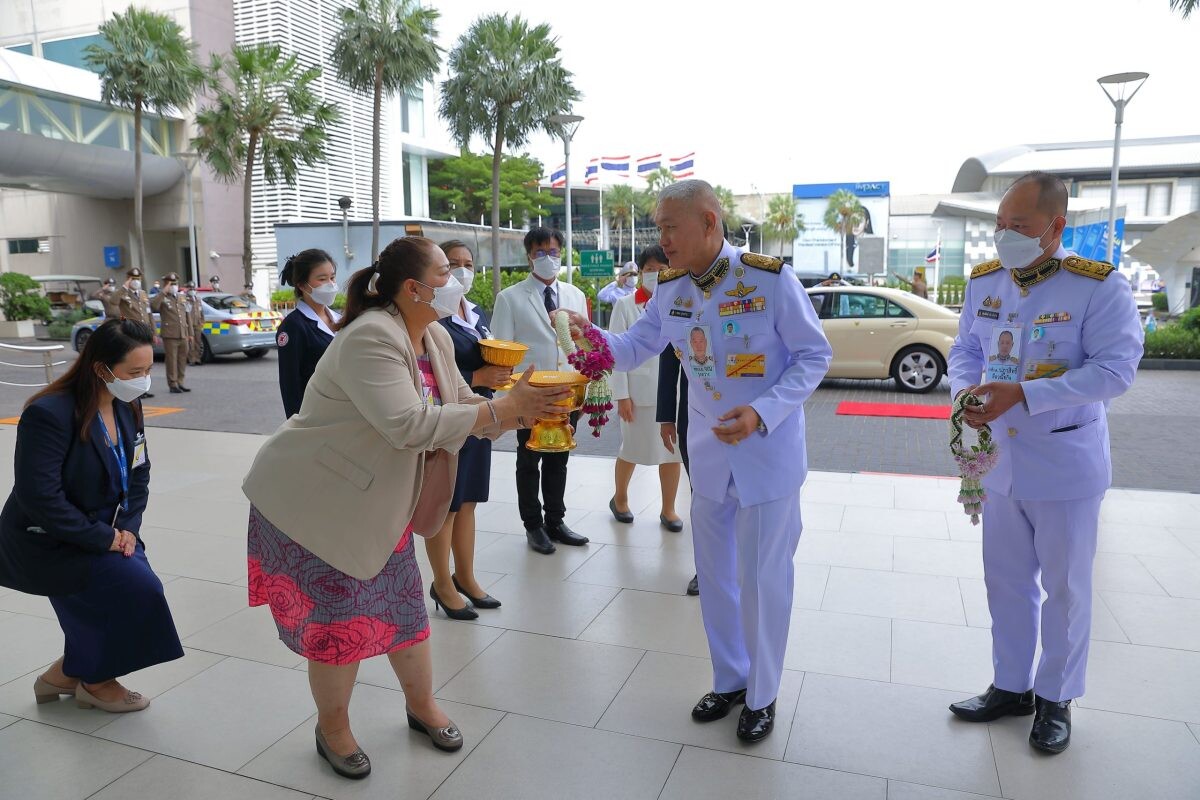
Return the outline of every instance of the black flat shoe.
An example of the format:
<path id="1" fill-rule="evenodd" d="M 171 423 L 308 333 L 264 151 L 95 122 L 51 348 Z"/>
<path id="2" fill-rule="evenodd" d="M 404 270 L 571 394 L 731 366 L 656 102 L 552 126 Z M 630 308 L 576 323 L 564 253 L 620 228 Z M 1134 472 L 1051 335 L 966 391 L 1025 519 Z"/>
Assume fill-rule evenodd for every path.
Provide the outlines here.
<path id="1" fill-rule="evenodd" d="M 700 699 L 691 712 L 692 718 L 699 722 L 708 722 L 721 719 L 728 715 L 733 706 L 740 703 L 744 703 L 746 695 L 746 690 L 743 689 L 727 693 L 709 692 Z"/>
<path id="2" fill-rule="evenodd" d="M 457 591 L 467 598 L 475 608 L 486 609 L 495 609 L 501 607 L 501 602 L 486 593 L 483 597 L 478 598 L 471 596 L 462 586 L 458 581 L 456 576 L 452 575 L 452 580 Z"/>
<path id="3" fill-rule="evenodd" d="M 329 746 L 318 725 L 316 732 L 316 747 L 319 755 L 328 762 L 336 774 L 346 778 L 358 780 L 367 777 L 371 771 L 371 763 L 364 751 L 360 748 L 348 756 L 341 756 L 335 753 Z"/>
<path id="4" fill-rule="evenodd" d="M 622 512 L 617 509 L 615 502 L 615 498 L 611 498 L 608 506 L 613 516 L 618 522 L 627 524 L 634 522 L 634 515 L 629 511 Z"/>
<path id="5" fill-rule="evenodd" d="M 683 531 L 684 525 L 682 520 L 671 520 L 665 517 L 665 515 L 660 515 L 660 525 L 670 532 L 678 533 Z"/>
<path id="6" fill-rule="evenodd" d="M 182 393 L 190 393 L 192 390 L 182 385 L 181 385 L 178 387 Z"/>
<path id="7" fill-rule="evenodd" d="M 430 595 L 435 604 L 435 610 L 439 608 L 445 613 L 448 618 L 461 621 L 467 621 L 477 619 L 478 615 L 476 611 L 469 606 L 465 606 L 460 609 L 451 609 L 446 607 L 438 595 L 434 586 L 430 585 Z"/>
<path id="8" fill-rule="evenodd" d="M 175 386 L 171 386 L 169 389 L 169 393 L 174 394 L 183 393 L 183 390 Z"/>
<path id="9" fill-rule="evenodd" d="M 740 740 L 747 742 L 758 742 L 765 738 L 772 732 L 775 718 L 775 700 L 766 707 L 758 710 L 752 710 L 747 707 L 743 709 L 738 723 L 737 736 Z"/>
<path id="10" fill-rule="evenodd" d="M 700 592 L 698 582 L 698 575 L 694 575 L 692 579 L 689 582 L 685 593 L 689 596 L 698 596 Z"/>
<path id="11" fill-rule="evenodd" d="M 998 689 L 993 684 L 981 695 L 950 705 L 949 709 L 959 718 L 971 722 L 990 722 L 1005 716 L 1026 716 L 1034 713 L 1034 696 L 1032 690 L 1023 693 L 1019 693 Z"/>
<path id="12" fill-rule="evenodd" d="M 1070 700 L 1058 702 L 1046 700 L 1040 697 L 1035 697 L 1036 715 L 1029 738 L 1030 745 L 1036 749 L 1053 754 L 1061 753 L 1069 746 L 1071 731 L 1071 721 Z"/>
<path id="13" fill-rule="evenodd" d="M 547 524 L 545 527 L 549 538 L 561 544 L 571 546 L 582 546 L 589 543 L 589 538 L 578 534 L 573 531 L 562 522 L 555 524 Z"/>
<path id="14" fill-rule="evenodd" d="M 536 552 L 544 555 L 548 555 L 554 553 L 556 548 L 543 525 L 536 528 L 526 530 L 527 540 L 530 548 Z"/>

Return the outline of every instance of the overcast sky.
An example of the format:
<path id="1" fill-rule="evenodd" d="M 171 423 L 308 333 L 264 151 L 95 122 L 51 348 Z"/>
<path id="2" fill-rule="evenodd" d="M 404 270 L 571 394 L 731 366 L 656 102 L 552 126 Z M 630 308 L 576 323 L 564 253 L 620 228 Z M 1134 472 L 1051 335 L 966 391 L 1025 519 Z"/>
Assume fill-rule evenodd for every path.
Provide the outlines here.
<path id="1" fill-rule="evenodd" d="M 572 180 L 581 182 L 584 163 L 592 156 L 696 153 L 697 175 L 739 193 L 788 191 L 794 183 L 890 180 L 894 194 L 948 191 L 963 159 L 1012 144 L 1112 138 L 1113 109 L 1094 79 L 1113 72 L 1147 71 L 1151 77 L 1127 111 L 1124 138 L 1200 133 L 1200 14 L 1186 21 L 1169 10 L 1168 0 L 1010 0 L 988 3 L 971 0 L 865 0 L 823 3 L 764 0 L 661 2 L 650 0 L 539 3 L 521 0 L 431 0 L 442 14 L 438 27 L 447 50 L 477 15 L 505 11 L 550 24 L 583 97 L 573 111 L 585 117 L 572 149 Z M 563 161 L 561 143 L 538 136 L 527 149 L 552 169 Z"/>

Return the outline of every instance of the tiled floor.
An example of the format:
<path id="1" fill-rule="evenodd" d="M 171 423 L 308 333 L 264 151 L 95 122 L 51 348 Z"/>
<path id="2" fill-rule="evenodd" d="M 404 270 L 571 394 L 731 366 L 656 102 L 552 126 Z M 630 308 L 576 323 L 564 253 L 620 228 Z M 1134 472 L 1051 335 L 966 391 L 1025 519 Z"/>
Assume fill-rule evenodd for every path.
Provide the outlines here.
<path id="1" fill-rule="evenodd" d="M 478 578 L 505 606 L 465 625 L 434 616 L 432 640 L 438 697 L 466 735 L 467 747 L 454 756 L 436 752 L 404 723 L 404 697 L 385 659 L 363 663 L 351 710 L 356 732 L 376 769 L 366 782 L 338 779 L 313 752 L 314 714 L 302 660 L 279 643 L 267 610 L 246 608 L 243 540 L 247 506 L 237 487 L 261 437 L 158 428 L 153 431 L 154 476 L 145 532 L 151 561 L 161 572 L 187 656 L 129 677 L 128 684 L 155 697 L 149 711 L 117 718 L 62 702 L 37 707 L 31 693 L 34 676 L 62 650 L 61 634 L 46 600 L 0 589 L 0 799 L 101 800 L 304 800 L 308 798 L 500 799 L 573 798 L 758 798 L 908 800 L 1128 798 L 1196 800 L 1200 793 L 1200 496 L 1113 490 L 1105 502 L 1099 547 L 1088 693 L 1075 708 L 1075 742 L 1064 755 L 1046 759 L 1027 747 L 1028 718 L 975 726 L 954 721 L 945 705 L 984 688 L 990 679 L 990 621 L 983 586 L 978 534 L 956 509 L 952 481 L 843 473 L 813 473 L 805 490 L 792 624 L 774 736 L 751 748 L 734 738 L 735 719 L 697 726 L 687 712 L 709 685 L 710 669 L 698 602 L 681 594 L 692 570 L 690 533 L 670 534 L 657 525 L 657 476 L 644 469 L 632 494 L 636 524 L 619 526 L 604 509 L 611 492 L 612 461 L 577 456 L 571 460 L 568 521 L 594 543 L 545 557 L 527 550 L 516 513 L 511 454 L 496 454 L 492 503 L 479 508 Z M 12 430 L 0 430 L 0 478 L 11 480 Z"/>

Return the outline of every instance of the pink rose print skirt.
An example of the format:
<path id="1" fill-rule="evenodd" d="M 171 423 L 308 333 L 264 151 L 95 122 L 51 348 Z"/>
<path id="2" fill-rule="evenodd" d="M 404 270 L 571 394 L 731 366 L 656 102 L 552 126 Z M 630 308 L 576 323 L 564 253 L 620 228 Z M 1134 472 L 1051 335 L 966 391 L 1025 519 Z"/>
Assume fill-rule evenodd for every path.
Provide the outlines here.
<path id="1" fill-rule="evenodd" d="M 411 529 L 404 532 L 395 550 L 380 574 L 368 580 L 358 580 L 336 569 L 289 538 L 251 506 L 248 530 L 249 605 L 269 605 L 283 643 L 296 653 L 312 661 L 337 665 L 348 664 L 408 647 L 426 640 L 430 633 L 421 577 L 416 559 Z"/>

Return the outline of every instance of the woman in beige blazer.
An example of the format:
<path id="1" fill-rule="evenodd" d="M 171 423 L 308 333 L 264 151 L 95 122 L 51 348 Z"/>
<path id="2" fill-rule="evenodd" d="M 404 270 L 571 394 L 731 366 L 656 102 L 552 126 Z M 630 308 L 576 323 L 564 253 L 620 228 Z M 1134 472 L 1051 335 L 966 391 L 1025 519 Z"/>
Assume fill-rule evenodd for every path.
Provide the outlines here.
<path id="1" fill-rule="evenodd" d="M 348 707 L 360 660 L 386 653 L 404 689 L 410 727 L 429 736 L 439 750 L 461 749 L 463 736 L 433 700 L 428 619 L 411 534 L 436 535 L 445 517 L 455 480 L 456 453 L 470 435 L 493 437 L 548 412 L 566 392 L 529 386 L 526 375 L 505 398 L 490 400 L 474 395 L 455 367 L 453 345 L 443 326 L 430 324 L 458 308 L 463 286 L 451 275 L 445 254 L 431 240 L 408 236 L 391 242 L 374 265 L 352 276 L 339 333 L 317 365 L 299 410 L 261 448 L 242 487 L 252 503 L 248 535 L 250 605 L 270 605 L 282 642 L 309 660 L 308 675 L 318 714 L 316 748 L 338 774 L 358 779 L 370 773 L 370 763 L 350 731 Z"/>

